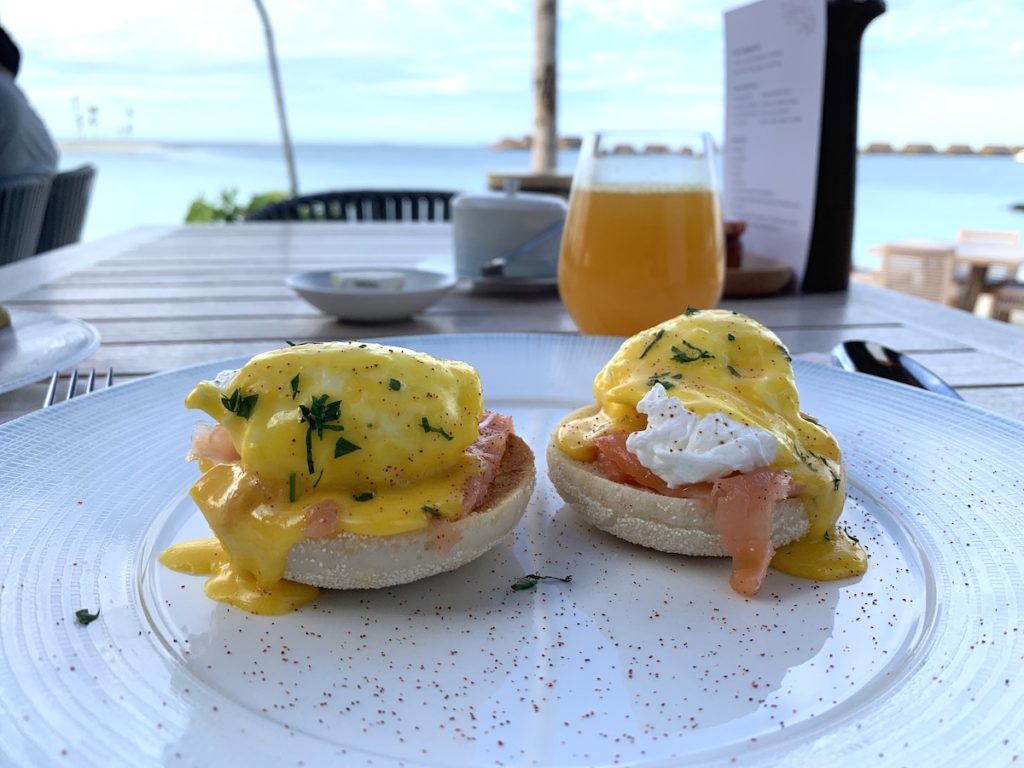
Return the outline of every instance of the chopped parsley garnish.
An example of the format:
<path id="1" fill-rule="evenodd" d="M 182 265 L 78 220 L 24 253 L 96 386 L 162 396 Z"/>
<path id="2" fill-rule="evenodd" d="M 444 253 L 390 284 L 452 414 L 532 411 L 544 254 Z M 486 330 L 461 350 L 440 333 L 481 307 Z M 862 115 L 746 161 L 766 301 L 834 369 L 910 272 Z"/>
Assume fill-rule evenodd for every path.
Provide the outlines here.
<path id="1" fill-rule="evenodd" d="M 436 517 L 441 516 L 441 512 L 435 507 L 427 505 L 422 505 L 421 510 L 425 513 Z"/>
<path id="2" fill-rule="evenodd" d="M 426 416 L 421 419 L 420 425 L 425 433 L 435 433 L 450 441 L 453 440 L 453 436 L 441 427 L 431 426 Z"/>
<path id="3" fill-rule="evenodd" d="M 808 455 L 798 448 L 794 448 L 794 453 L 804 466 L 810 471 L 815 472 L 816 470 L 814 466 L 810 461 Z M 816 457 L 821 461 L 820 457 Z"/>
<path id="4" fill-rule="evenodd" d="M 680 342 L 691 351 L 691 354 L 674 346 L 671 349 L 673 353 L 672 360 L 679 363 L 688 363 L 697 361 L 703 359 L 710 359 L 714 357 L 711 353 L 692 344 L 684 340 Z"/>
<path id="5" fill-rule="evenodd" d="M 335 446 L 334 457 L 338 458 L 359 450 L 361 450 L 360 446 L 354 444 L 343 437 L 340 437 Z"/>
<path id="6" fill-rule="evenodd" d="M 292 472 L 289 476 L 288 485 L 288 496 L 289 502 L 294 502 L 296 499 L 296 474 Z"/>
<path id="7" fill-rule="evenodd" d="M 640 359 L 644 358 L 655 344 L 663 337 L 664 333 L 664 329 L 659 329 L 656 333 L 653 338 L 646 346 L 639 357 Z"/>
<path id="8" fill-rule="evenodd" d="M 672 380 L 676 381 L 680 380 L 684 377 L 681 373 L 671 374 L 667 372 L 662 373 L 657 373 L 648 379 L 647 386 L 652 387 L 657 384 L 661 384 L 665 390 L 669 390 L 675 386 Z"/>
<path id="9" fill-rule="evenodd" d="M 83 608 L 75 611 L 75 616 L 78 623 L 85 626 L 98 618 L 100 614 L 100 610 L 98 608 L 95 614 L 90 613 L 88 609 Z"/>
<path id="10" fill-rule="evenodd" d="M 297 373 L 290 381 L 291 391 L 293 400 L 295 399 L 299 391 L 300 374 Z"/>
<path id="11" fill-rule="evenodd" d="M 343 427 L 335 422 L 340 421 L 341 411 L 341 401 L 328 402 L 329 394 L 323 394 L 312 398 L 309 406 L 299 405 L 301 421 L 308 424 L 306 436 L 307 469 L 311 476 L 315 471 L 312 449 L 312 438 L 314 431 L 318 438 L 322 440 L 324 430 L 342 431 Z"/>
<path id="12" fill-rule="evenodd" d="M 730 341 L 734 341 L 736 337 L 735 336 L 734 334 L 730 333 L 728 334 L 727 335 L 727 339 Z"/>
<path id="13" fill-rule="evenodd" d="M 514 582 L 511 586 L 512 591 L 522 591 L 534 589 L 539 582 L 546 581 L 551 581 L 565 583 L 572 583 L 572 576 L 569 575 L 563 578 L 555 576 L 549 576 L 534 574 L 529 574 Z"/>
<path id="14" fill-rule="evenodd" d="M 290 347 L 294 347 L 314 344 L 315 342 L 308 341 L 304 342 L 295 342 L 290 340 L 286 340 L 285 343 Z"/>
<path id="15" fill-rule="evenodd" d="M 402 385 L 400 381 L 391 377 L 388 384 L 389 388 L 393 391 L 397 391 L 401 390 Z"/>
<path id="16" fill-rule="evenodd" d="M 691 316 L 695 314 L 699 313 L 700 310 L 692 307 L 688 307 L 683 314 L 686 316 Z"/>
<path id="17" fill-rule="evenodd" d="M 845 535 L 854 543 L 859 543 L 859 538 L 850 533 L 849 528 L 845 527 L 842 530 Z"/>
<path id="18" fill-rule="evenodd" d="M 322 439 L 324 430 L 342 430 L 341 426 L 332 423 L 340 420 L 341 412 L 341 404 L 340 400 L 329 402 L 329 394 L 323 394 L 312 398 L 310 406 L 300 406 L 300 412 L 304 420 L 310 425 L 310 429 L 316 431 L 318 437 Z"/>
<path id="19" fill-rule="evenodd" d="M 314 490 L 317 487 L 323 476 L 324 471 L 322 468 L 319 473 L 316 480 L 314 481 L 313 486 Z"/>
<path id="20" fill-rule="evenodd" d="M 360 502 L 364 502 L 372 500 L 375 496 L 374 492 L 370 491 L 366 491 L 361 493 L 352 495 L 353 500 Z"/>
<path id="21" fill-rule="evenodd" d="M 248 420 L 258 399 L 258 394 L 242 395 L 240 389 L 236 388 L 232 394 L 228 397 L 222 396 L 221 401 L 225 409 L 241 418 Z"/>
<path id="22" fill-rule="evenodd" d="M 780 344 L 776 345 L 777 349 L 782 352 L 784 356 L 788 362 L 792 362 L 792 358 L 786 347 Z"/>
<path id="23" fill-rule="evenodd" d="M 726 366 L 730 374 L 735 377 L 741 377 L 741 374 L 730 364 Z"/>
<path id="24" fill-rule="evenodd" d="M 828 530 L 827 529 L 824 533 L 824 540 L 827 541 L 831 541 L 831 537 Z"/>
<path id="25" fill-rule="evenodd" d="M 831 476 L 832 480 L 833 491 L 838 491 L 840 487 L 841 481 L 840 475 L 835 471 L 827 458 L 811 450 L 810 455 L 814 458 L 818 460 Z M 809 468 L 814 469 L 798 451 L 797 454 Z"/>

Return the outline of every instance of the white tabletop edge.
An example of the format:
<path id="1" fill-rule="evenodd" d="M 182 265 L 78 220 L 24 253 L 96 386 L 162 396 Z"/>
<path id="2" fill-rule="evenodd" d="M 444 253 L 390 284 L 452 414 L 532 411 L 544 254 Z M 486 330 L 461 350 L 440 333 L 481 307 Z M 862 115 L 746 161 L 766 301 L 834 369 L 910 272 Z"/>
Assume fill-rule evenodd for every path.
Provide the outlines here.
<path id="1" fill-rule="evenodd" d="M 70 245 L 37 255 L 0 267 L 0 300 L 9 299 L 34 289 L 41 285 L 89 267 L 103 259 L 114 257 L 139 245 L 153 241 L 176 230 L 174 226 L 147 226 L 134 228 L 121 233 L 93 241 Z"/>

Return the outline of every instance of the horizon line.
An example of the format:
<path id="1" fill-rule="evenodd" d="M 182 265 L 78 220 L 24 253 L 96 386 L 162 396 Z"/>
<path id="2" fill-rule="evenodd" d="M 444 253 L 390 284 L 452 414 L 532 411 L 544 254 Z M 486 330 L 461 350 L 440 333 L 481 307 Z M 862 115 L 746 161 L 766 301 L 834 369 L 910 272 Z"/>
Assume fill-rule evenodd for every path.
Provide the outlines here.
<path id="1" fill-rule="evenodd" d="M 280 147 L 279 140 L 181 139 L 111 137 L 107 138 L 58 138 L 54 140 L 59 150 L 99 149 L 154 150 L 194 146 Z M 935 155 L 953 156 L 962 155 L 993 156 L 1012 156 L 1024 151 L 1024 144 L 1013 144 L 989 143 L 973 145 L 965 142 L 952 142 L 941 148 L 929 142 L 909 142 L 900 146 L 880 141 L 871 141 L 857 148 L 857 152 L 865 154 Z M 293 142 L 295 146 L 316 147 L 395 147 L 418 148 L 478 148 L 504 152 L 530 152 L 529 146 L 498 146 L 503 140 L 499 139 L 491 142 L 410 142 L 398 140 L 352 140 L 343 142 L 326 140 L 310 140 Z M 575 148 L 560 147 L 558 152 L 576 152 Z"/>

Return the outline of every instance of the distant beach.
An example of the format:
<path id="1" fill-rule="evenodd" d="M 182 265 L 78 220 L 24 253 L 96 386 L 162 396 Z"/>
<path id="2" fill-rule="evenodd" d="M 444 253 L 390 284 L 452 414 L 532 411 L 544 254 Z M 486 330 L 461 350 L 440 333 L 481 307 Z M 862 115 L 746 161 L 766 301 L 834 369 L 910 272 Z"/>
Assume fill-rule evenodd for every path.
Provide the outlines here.
<path id="1" fill-rule="evenodd" d="M 122 140 L 106 140 L 75 139 L 71 140 L 60 140 L 56 142 L 58 149 L 61 153 L 90 153 L 94 152 L 103 153 L 124 153 L 155 152 L 164 151 L 172 148 L 176 145 L 169 143 Z"/>
<path id="2" fill-rule="evenodd" d="M 1024 163 L 1015 163 L 1012 156 L 970 154 L 860 154 L 858 162 L 854 264 L 867 269 L 878 264 L 869 247 L 887 240 L 909 237 L 954 239 L 959 228 L 1024 230 L 1024 214 L 1010 207 L 1024 200 Z M 203 144 L 75 141 L 62 143 L 62 169 L 92 162 L 99 171 L 84 238 L 93 239 L 144 224 L 181 224 L 190 203 L 196 196 L 217 197 L 223 189 L 236 187 L 242 200 L 255 193 L 287 189 L 286 176 L 280 146 L 256 144 Z M 529 170 L 529 152 L 480 146 L 442 147 L 391 145 L 298 145 L 296 151 L 300 189 L 312 191 L 350 187 L 419 187 L 471 192 L 485 191 L 488 172 Z M 562 150 L 558 155 L 559 171 L 570 174 L 575 165 L 577 150 Z"/>

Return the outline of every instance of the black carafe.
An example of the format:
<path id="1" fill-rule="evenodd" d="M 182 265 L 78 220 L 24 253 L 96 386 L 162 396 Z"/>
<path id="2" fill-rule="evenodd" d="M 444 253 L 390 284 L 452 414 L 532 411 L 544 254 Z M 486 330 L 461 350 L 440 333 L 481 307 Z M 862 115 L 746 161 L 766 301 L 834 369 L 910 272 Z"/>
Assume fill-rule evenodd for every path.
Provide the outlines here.
<path id="1" fill-rule="evenodd" d="M 887 9 L 883 0 L 829 0 L 827 8 L 827 39 L 817 182 L 814 216 L 807 264 L 801 288 L 805 292 L 823 292 L 844 290 L 848 287 L 852 252 L 857 152 L 857 125 L 861 38 L 868 24 Z"/>

